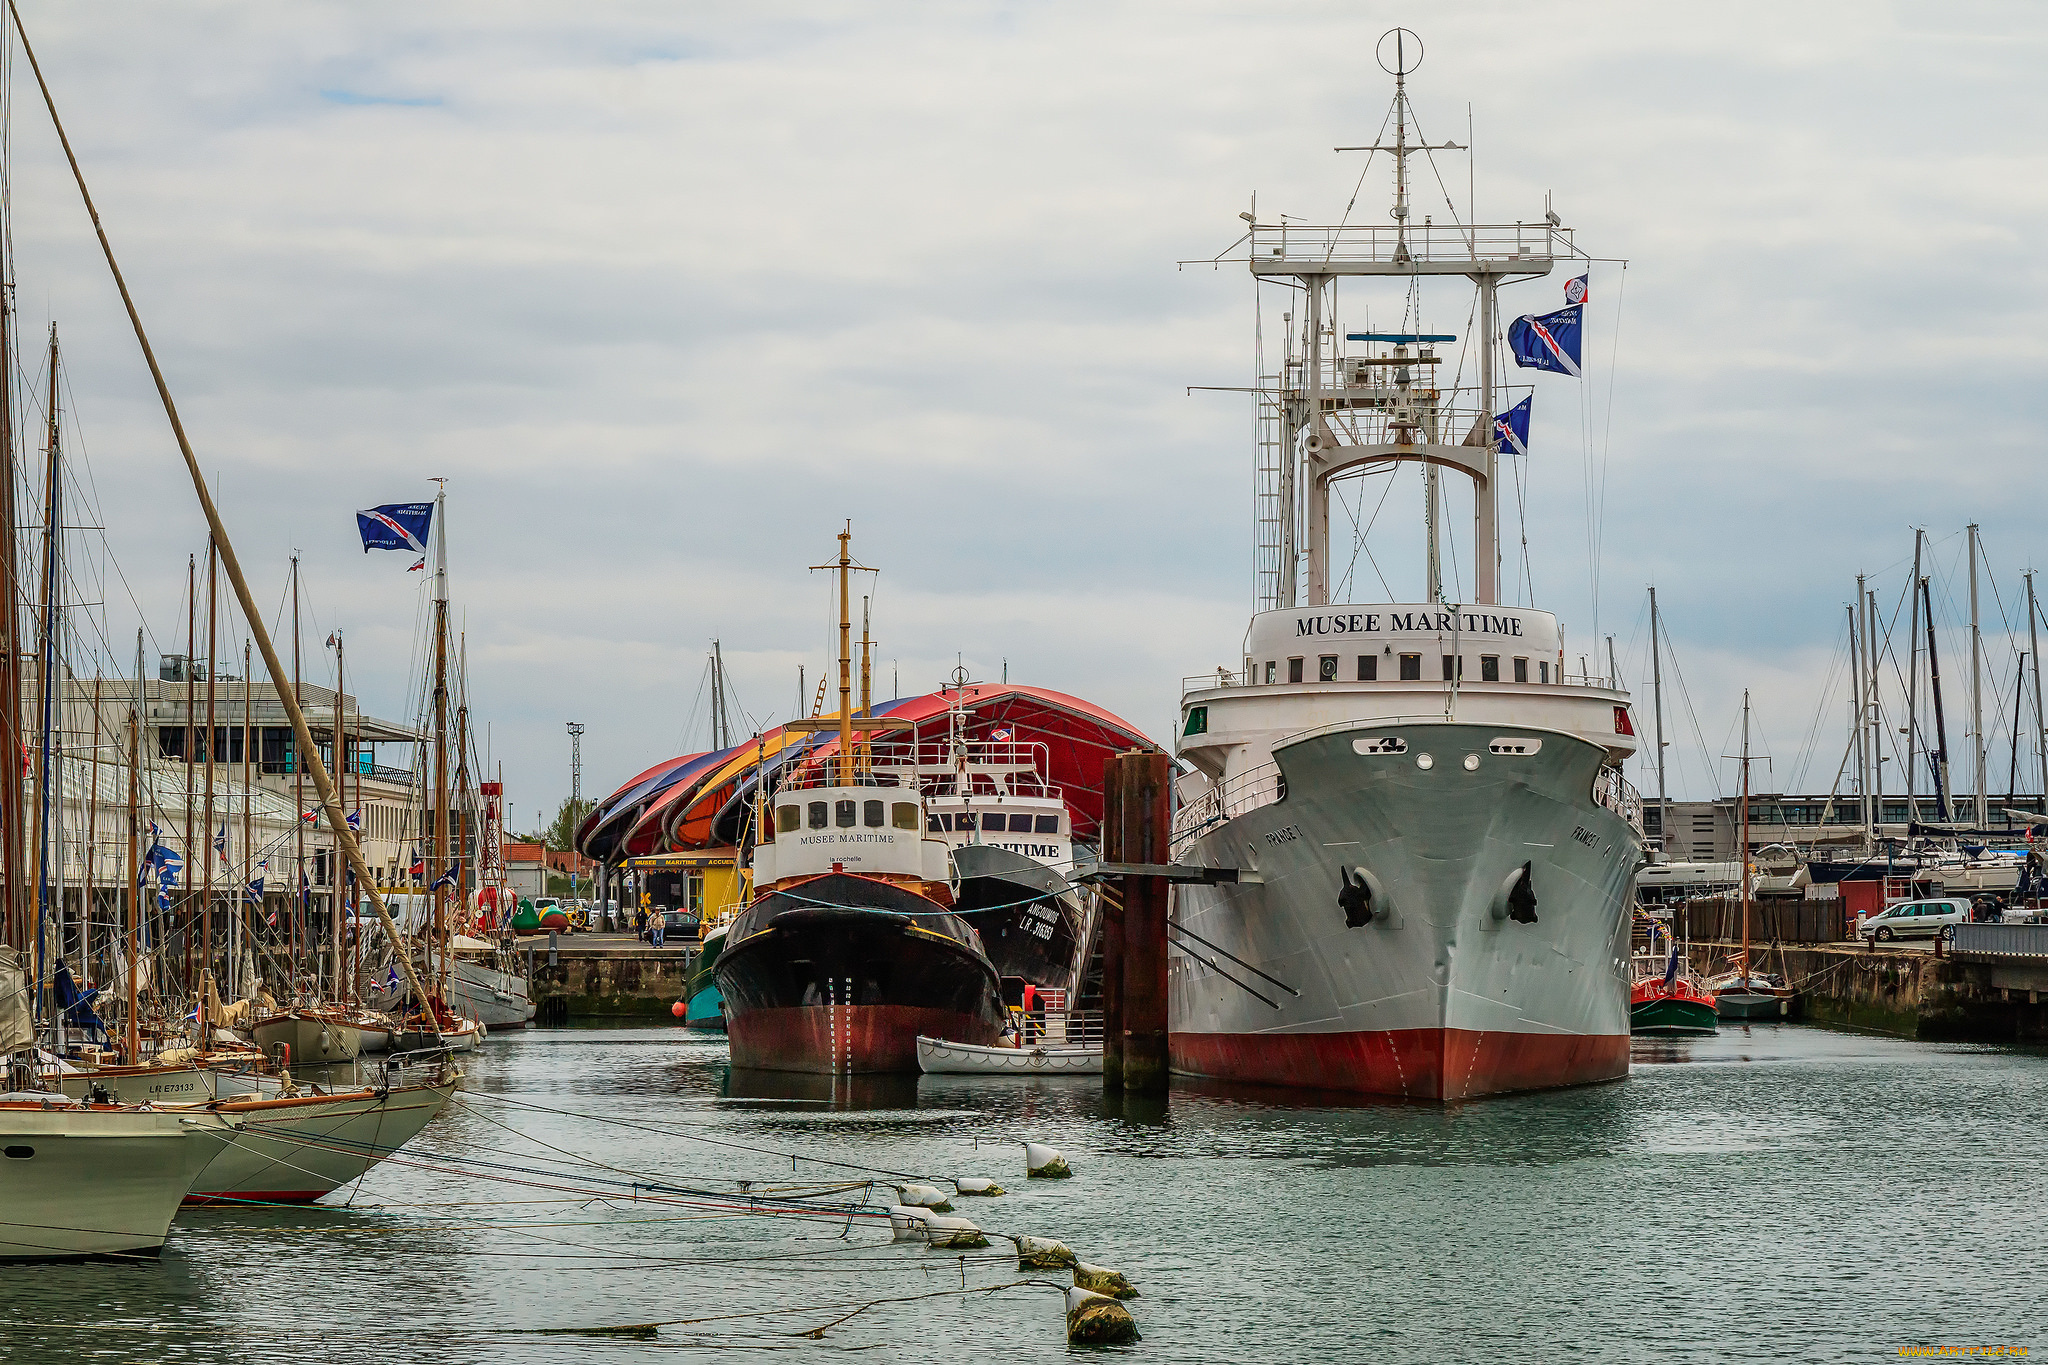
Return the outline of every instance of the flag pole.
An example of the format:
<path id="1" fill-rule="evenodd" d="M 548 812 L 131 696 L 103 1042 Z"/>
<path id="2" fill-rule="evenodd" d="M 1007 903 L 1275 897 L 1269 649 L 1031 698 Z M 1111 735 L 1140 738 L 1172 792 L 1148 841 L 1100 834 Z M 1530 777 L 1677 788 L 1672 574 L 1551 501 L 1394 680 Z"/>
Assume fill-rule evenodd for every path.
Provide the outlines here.
<path id="1" fill-rule="evenodd" d="M 342 851 L 368 893 L 372 907 L 394 946 L 399 942 L 396 926 L 371 878 L 359 845 L 348 828 L 335 787 L 313 744 L 307 720 L 287 684 L 287 675 L 249 587 L 183 425 L 72 148 L 56 110 L 52 94 L 23 29 L 15 0 L 6 1 L 32 70 L 141 349 L 226 572 L 278 695 L 282 697 L 298 743 L 308 751 L 308 766 L 327 819 Z M 422 1000 L 426 994 L 405 955 L 397 957 L 409 985 Z M 440 1033 L 438 1018 L 429 1021 L 437 1037 Z"/>

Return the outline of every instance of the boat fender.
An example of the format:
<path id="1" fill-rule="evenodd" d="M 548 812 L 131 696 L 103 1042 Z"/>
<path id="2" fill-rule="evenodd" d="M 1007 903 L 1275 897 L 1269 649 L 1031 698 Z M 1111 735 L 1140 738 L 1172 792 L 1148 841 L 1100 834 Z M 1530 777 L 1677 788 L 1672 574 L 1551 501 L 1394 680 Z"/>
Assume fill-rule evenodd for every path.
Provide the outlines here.
<path id="1" fill-rule="evenodd" d="M 940 1212 L 950 1212 L 952 1207 L 945 1193 L 932 1186 L 917 1184 L 895 1186 L 901 1203 L 910 1206 L 927 1208 Z"/>
<path id="2" fill-rule="evenodd" d="M 1069 1178 L 1072 1174 L 1071 1168 L 1061 1152 L 1049 1146 L 1027 1142 L 1025 1148 L 1028 1178 Z"/>
<path id="3" fill-rule="evenodd" d="M 1102 1294 L 1077 1288 L 1066 1291 L 1067 1331 L 1070 1344 L 1128 1344 L 1141 1340 L 1134 1320 L 1124 1305 Z"/>
<path id="4" fill-rule="evenodd" d="M 1121 1273 L 1108 1268 L 1093 1265 L 1076 1260 L 1072 1266 L 1074 1282 L 1077 1287 L 1108 1295 L 1120 1299 L 1134 1298 L 1139 1296 L 1138 1292 Z"/>
<path id="5" fill-rule="evenodd" d="M 889 1208 L 888 1213 L 893 1241 L 921 1241 L 925 1235 L 924 1222 L 929 1215 L 926 1210 L 903 1205 L 896 1205 Z"/>
<path id="6" fill-rule="evenodd" d="M 990 1178 L 969 1177 L 955 1180 L 956 1190 L 959 1195 L 977 1197 L 994 1197 L 1004 1195 L 1006 1190 Z"/>
<path id="7" fill-rule="evenodd" d="M 1015 1235 L 1008 1235 L 1016 1246 L 1020 1270 L 1056 1270 L 1070 1268 L 1078 1263 L 1078 1258 L 1068 1246 L 1059 1240 Z"/>
<path id="8" fill-rule="evenodd" d="M 1537 903 L 1532 886 L 1532 862 L 1526 862 L 1508 874 L 1494 897 L 1490 908 L 1492 916 L 1496 921 L 1510 919 L 1526 924 L 1537 923 L 1536 907 Z"/>
<path id="9" fill-rule="evenodd" d="M 923 1220 L 928 1244 L 935 1249 L 974 1249 L 989 1246 L 989 1239 L 972 1221 L 962 1218 L 928 1216 Z"/>

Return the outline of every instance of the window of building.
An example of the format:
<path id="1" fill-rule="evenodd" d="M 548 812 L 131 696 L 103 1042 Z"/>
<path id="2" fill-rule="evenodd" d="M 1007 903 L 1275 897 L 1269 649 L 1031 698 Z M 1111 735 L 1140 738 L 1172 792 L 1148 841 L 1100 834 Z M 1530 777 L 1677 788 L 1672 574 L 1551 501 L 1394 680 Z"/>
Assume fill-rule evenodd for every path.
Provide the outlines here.
<path id="1" fill-rule="evenodd" d="M 829 808 L 825 801 L 813 801 L 808 804 L 808 824 L 811 829 L 824 829 L 828 826 Z"/>
<path id="2" fill-rule="evenodd" d="M 1399 658 L 1399 666 L 1400 680 L 1407 681 L 1419 680 L 1420 676 L 1421 658 L 1420 654 L 1401 654 Z"/>
<path id="3" fill-rule="evenodd" d="M 857 818 L 857 802 L 852 799 L 839 799 L 834 802 L 834 822 L 836 826 L 843 828 L 855 826 Z"/>
<path id="4" fill-rule="evenodd" d="M 1277 675 L 1277 666 L 1276 661 L 1265 661 L 1264 672 L 1264 681 L 1268 684 L 1275 683 Z"/>
<path id="5" fill-rule="evenodd" d="M 1528 683 L 1528 660 L 1524 658 L 1515 658 L 1513 662 L 1513 673 L 1514 681 L 1521 683 Z"/>
<path id="6" fill-rule="evenodd" d="M 1293 683 L 1299 683 L 1303 681 L 1304 669 L 1304 660 L 1298 657 L 1288 659 L 1288 682 Z"/>
<path id="7" fill-rule="evenodd" d="M 797 832 L 801 823 L 801 810 L 797 805 L 781 806 L 776 811 L 776 827 L 778 832 L 785 833 Z"/>
<path id="8" fill-rule="evenodd" d="M 1377 655 L 1362 655 L 1357 657 L 1357 679 L 1363 681 L 1374 681 L 1377 677 Z"/>
<path id="9" fill-rule="evenodd" d="M 1484 682 L 1500 682 L 1498 656 L 1481 656 L 1481 672 L 1480 679 Z"/>
<path id="10" fill-rule="evenodd" d="M 893 828 L 904 830 L 916 830 L 918 809 L 914 802 L 896 802 L 890 806 Z"/>
<path id="11" fill-rule="evenodd" d="M 877 798 L 863 801 L 862 822 L 865 827 L 874 828 L 883 827 L 885 820 L 885 802 Z"/>
<path id="12" fill-rule="evenodd" d="M 1338 665 L 1338 656 L 1320 656 L 1319 661 L 1318 677 L 1319 681 L 1328 682 L 1335 681 L 1337 677 Z"/>
<path id="13" fill-rule="evenodd" d="M 160 727 L 158 734 L 159 756 L 167 758 L 182 759 L 184 754 L 185 731 L 183 727 L 167 727 Z"/>
<path id="14" fill-rule="evenodd" d="M 1038 834 L 1057 834 L 1059 825 L 1059 817 L 1055 814 L 1042 814 L 1034 817 L 1034 832 Z"/>

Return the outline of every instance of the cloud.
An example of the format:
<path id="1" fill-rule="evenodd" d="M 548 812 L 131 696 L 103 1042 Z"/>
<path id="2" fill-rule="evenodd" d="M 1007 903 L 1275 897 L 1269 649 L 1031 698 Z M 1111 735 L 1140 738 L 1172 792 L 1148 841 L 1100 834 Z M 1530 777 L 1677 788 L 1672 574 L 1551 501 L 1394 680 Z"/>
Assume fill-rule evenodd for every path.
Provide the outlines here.
<path id="1" fill-rule="evenodd" d="M 523 814 L 566 794 L 569 719 L 584 722 L 587 791 L 692 743 L 691 700 L 715 635 L 751 711 L 784 714 L 825 657 L 823 560 L 845 518 L 880 579 L 877 627 L 909 685 L 927 686 L 953 659 L 1089 697 L 1164 738 L 1182 677 L 1234 658 L 1251 600 L 1251 411 L 1243 396 L 1186 389 L 1250 381 L 1254 290 L 1240 269 L 1175 268 L 1230 241 L 1244 206 L 1327 218 L 1345 210 L 1362 163 L 1329 152 L 1377 129 L 1389 91 L 1369 57 L 1380 31 L 1405 20 L 1430 44 L 1412 88 L 1428 134 L 1462 141 L 1470 101 L 1482 216 L 1535 220 L 1546 189 L 1595 254 L 1630 259 L 1595 271 L 1602 346 L 1590 400 L 1540 380 L 1526 523 L 1536 596 L 1589 653 L 1633 618 L 1654 579 L 1706 731 L 1725 729 L 1749 680 L 1777 745 L 1810 730 L 1840 609 L 1864 570 L 1898 596 L 1914 523 L 1949 533 L 1980 519 L 2005 597 L 2031 554 L 2043 278 L 2025 247 L 2048 202 L 2026 94 L 2048 19 L 2000 6 L 1663 8 L 1483 3 L 1419 17 L 1398 6 L 1011 5 L 321 4 L 279 8 L 224 1 L 173 12 L 138 2 L 24 13 L 183 413 L 264 601 L 275 603 L 297 547 L 319 628 L 349 627 L 351 665 L 378 710 L 401 714 L 417 694 L 419 577 L 354 547 L 351 512 L 449 482 L 457 606 L 471 645 L 472 697 Z M 78 429 L 120 564 L 160 645 L 182 633 L 182 563 L 204 532 L 54 141 L 19 104 L 12 185 L 24 344 L 60 321 Z M 1368 544 L 1398 597 L 1419 592 L 1418 492 L 1391 493 Z M 1604 508 L 1598 621 L 1588 572 L 1588 461 Z M 99 633 L 116 660 L 135 627 L 117 588 Z M 1377 169 L 1357 191 L 1356 216 L 1385 217 Z M 1517 290 L 1509 307 L 1550 307 L 1557 279 Z M 1463 203 L 1465 164 L 1444 157 L 1444 185 Z M 1377 596 L 1380 578 L 1361 555 L 1354 582 Z"/>

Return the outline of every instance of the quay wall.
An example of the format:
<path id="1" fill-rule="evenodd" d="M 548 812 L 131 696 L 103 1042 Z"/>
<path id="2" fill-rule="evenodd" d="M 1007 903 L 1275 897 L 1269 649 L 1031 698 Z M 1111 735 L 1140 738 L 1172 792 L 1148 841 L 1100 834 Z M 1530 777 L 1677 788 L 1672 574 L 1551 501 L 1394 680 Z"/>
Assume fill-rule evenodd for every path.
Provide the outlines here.
<path id="1" fill-rule="evenodd" d="M 2048 1040 L 2048 963 L 2011 963 L 1916 948 L 1868 948 L 1846 944 L 1764 945 L 1752 943 L 1752 963 L 1758 970 L 1779 973 L 1802 992 L 1803 1017 L 1808 1021 L 1843 1025 L 1926 1040 L 2033 1042 Z M 1733 969 L 1740 945 L 1729 941 L 1693 944 L 1694 967 L 1705 975 Z"/>
<path id="2" fill-rule="evenodd" d="M 581 941 L 575 935 L 550 949 L 545 939 L 529 939 L 520 944 L 530 963 L 529 990 L 537 1011 L 535 1024 L 545 1026 L 580 1019 L 613 1018 L 672 1019 L 671 1006 L 684 996 L 687 981 L 698 956 L 695 942 L 655 949 L 635 940 Z"/>

